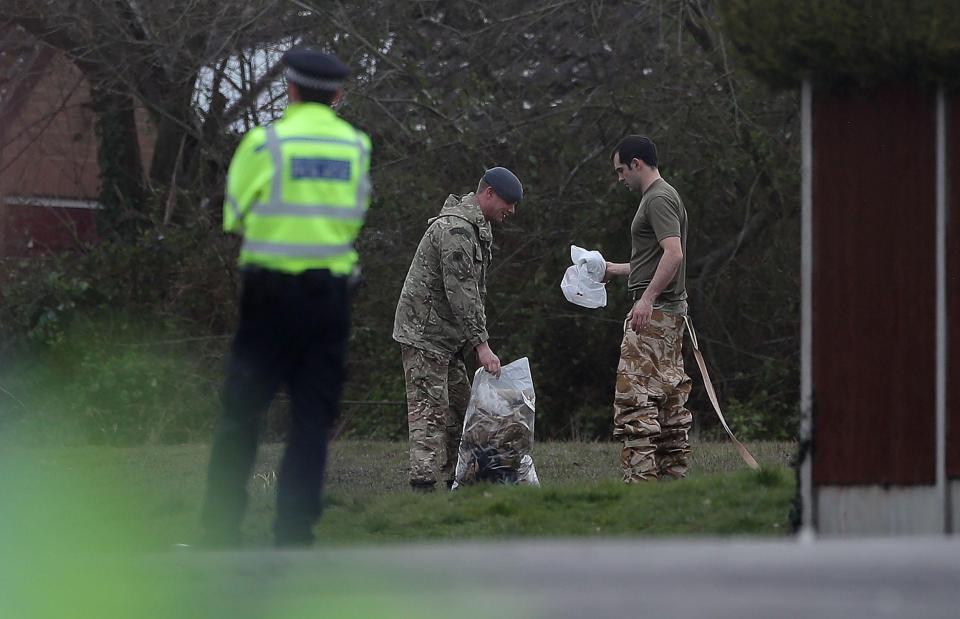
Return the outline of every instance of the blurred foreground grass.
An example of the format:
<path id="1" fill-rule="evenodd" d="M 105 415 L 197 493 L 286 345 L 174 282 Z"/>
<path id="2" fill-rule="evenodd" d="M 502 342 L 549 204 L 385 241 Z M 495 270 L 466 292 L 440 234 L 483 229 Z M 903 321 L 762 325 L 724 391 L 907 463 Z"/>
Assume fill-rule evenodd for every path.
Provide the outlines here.
<path id="1" fill-rule="evenodd" d="M 626 487 L 617 481 L 617 446 L 609 443 L 548 443 L 536 445 L 534 454 L 542 489 L 484 485 L 428 495 L 413 494 L 406 486 L 406 444 L 375 442 L 338 442 L 333 445 L 328 473 L 327 510 L 317 530 L 320 545 L 313 552 L 279 552 L 268 549 L 280 445 L 262 447 L 251 484 L 251 503 L 246 522 L 247 553 L 173 552 L 174 544 L 195 540 L 208 446 L 198 445 L 113 448 L 23 449 L 0 444 L 0 617 L 39 619 L 94 616 L 100 619 L 194 617 L 269 619 L 395 617 L 417 619 L 449 617 L 453 608 L 458 619 L 530 617 L 521 594 L 508 588 L 491 591 L 481 582 L 467 582 L 448 570 L 401 570 L 369 560 L 374 544 L 424 540 L 442 541 L 566 537 L 622 537 L 726 535 L 778 536 L 786 533 L 794 482 L 788 465 L 794 446 L 783 442 L 749 445 L 765 469 L 757 473 L 742 468 L 730 444 L 695 444 L 691 479 Z M 367 547 L 367 560 L 342 553 L 358 545 Z"/>
<path id="2" fill-rule="evenodd" d="M 795 447 L 790 443 L 750 443 L 750 448 L 766 470 L 758 474 L 746 470 L 729 443 L 694 444 L 690 479 L 626 487 L 618 482 L 618 446 L 610 443 L 540 443 L 535 446 L 534 457 L 542 489 L 485 485 L 429 495 L 412 494 L 406 484 L 407 445 L 393 442 L 341 441 L 333 444 L 327 473 L 326 510 L 316 532 L 321 544 L 361 543 L 410 540 L 524 537 L 654 535 L 777 535 L 786 533 L 795 480 L 788 464 Z M 86 528 L 124 531 L 123 546 L 150 550 L 196 539 L 208 449 L 205 444 L 127 448 L 93 447 L 19 450 L 7 448 L 0 488 L 4 497 L 42 495 L 31 519 L 35 526 L 47 526 L 81 543 Z M 282 445 L 263 445 L 250 483 L 251 501 L 245 524 L 245 537 L 251 546 L 268 546 L 276 486 L 276 474 Z"/>

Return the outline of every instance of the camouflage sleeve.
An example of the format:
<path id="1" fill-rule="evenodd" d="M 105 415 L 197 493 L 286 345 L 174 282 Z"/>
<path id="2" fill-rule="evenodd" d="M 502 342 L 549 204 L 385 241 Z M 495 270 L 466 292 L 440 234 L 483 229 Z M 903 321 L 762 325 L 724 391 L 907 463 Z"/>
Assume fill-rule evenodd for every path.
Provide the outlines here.
<path id="1" fill-rule="evenodd" d="M 474 347 L 488 339 L 484 304 L 480 294 L 477 267 L 475 256 L 480 251 L 473 230 L 458 226 L 453 226 L 440 234 L 440 263 L 445 293 L 464 340 Z"/>

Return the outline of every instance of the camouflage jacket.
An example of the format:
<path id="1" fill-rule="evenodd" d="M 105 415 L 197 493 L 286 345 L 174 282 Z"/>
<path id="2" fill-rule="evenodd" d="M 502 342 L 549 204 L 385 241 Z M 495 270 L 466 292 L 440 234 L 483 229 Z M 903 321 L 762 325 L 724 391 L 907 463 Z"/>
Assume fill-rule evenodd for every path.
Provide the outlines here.
<path id="1" fill-rule="evenodd" d="M 486 275 L 491 259 L 492 229 L 481 213 L 475 194 L 471 193 L 462 197 L 451 194 L 446 200 L 438 216 L 429 220 L 429 225 L 419 244 L 404 282 L 395 316 L 393 337 L 396 341 L 434 353 L 451 354 L 467 346 L 473 347 L 487 340 L 485 309 Z"/>

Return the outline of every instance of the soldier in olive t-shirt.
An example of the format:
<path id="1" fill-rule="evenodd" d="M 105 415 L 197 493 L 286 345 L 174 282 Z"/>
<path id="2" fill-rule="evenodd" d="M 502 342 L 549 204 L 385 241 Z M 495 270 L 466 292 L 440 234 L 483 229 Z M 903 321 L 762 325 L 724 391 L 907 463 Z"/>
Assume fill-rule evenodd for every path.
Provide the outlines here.
<path id="1" fill-rule="evenodd" d="M 676 190 L 661 178 L 657 178 L 644 192 L 638 209 L 631 226 L 632 248 L 628 286 L 632 299 L 638 299 L 650 284 L 663 254 L 660 242 L 667 237 L 679 237 L 684 254 L 673 278 L 659 295 L 654 303 L 655 309 L 682 314 L 686 313 L 685 265 L 686 259 L 687 216 L 682 200 Z"/>
<path id="2" fill-rule="evenodd" d="M 614 396 L 614 437 L 622 441 L 621 464 L 623 482 L 633 483 L 664 478 L 681 478 L 687 475 L 689 447 L 688 433 L 692 425 L 692 414 L 685 406 L 692 384 L 683 367 L 682 344 L 687 308 L 685 282 L 687 215 L 677 191 L 660 177 L 656 147 L 647 137 L 629 136 L 622 140 L 612 154 L 614 169 L 620 181 L 630 189 L 643 195 L 631 225 L 632 252 L 629 263 L 607 263 L 605 280 L 618 276 L 626 276 L 633 303 L 626 317 Z"/>

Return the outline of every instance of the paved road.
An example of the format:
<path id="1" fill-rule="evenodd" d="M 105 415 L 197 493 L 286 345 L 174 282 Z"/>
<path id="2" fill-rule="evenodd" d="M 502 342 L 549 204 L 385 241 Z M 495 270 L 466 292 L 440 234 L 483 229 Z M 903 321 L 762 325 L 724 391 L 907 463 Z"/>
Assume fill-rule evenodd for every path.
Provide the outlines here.
<path id="1" fill-rule="evenodd" d="M 902 538 L 874 540 L 820 540 L 806 544 L 793 541 L 560 541 L 441 544 L 325 549 L 298 552 L 176 553 L 158 557 L 149 564 L 153 575 L 191 598 L 209 594 L 211 574 L 218 574 L 213 591 L 231 591 L 230 596 L 207 598 L 212 616 L 272 617 L 334 617 L 393 616 L 456 619 L 468 617 L 630 618 L 635 617 L 718 619 L 838 617 L 845 619 L 891 617 L 904 618 L 960 618 L 960 538 Z"/>

